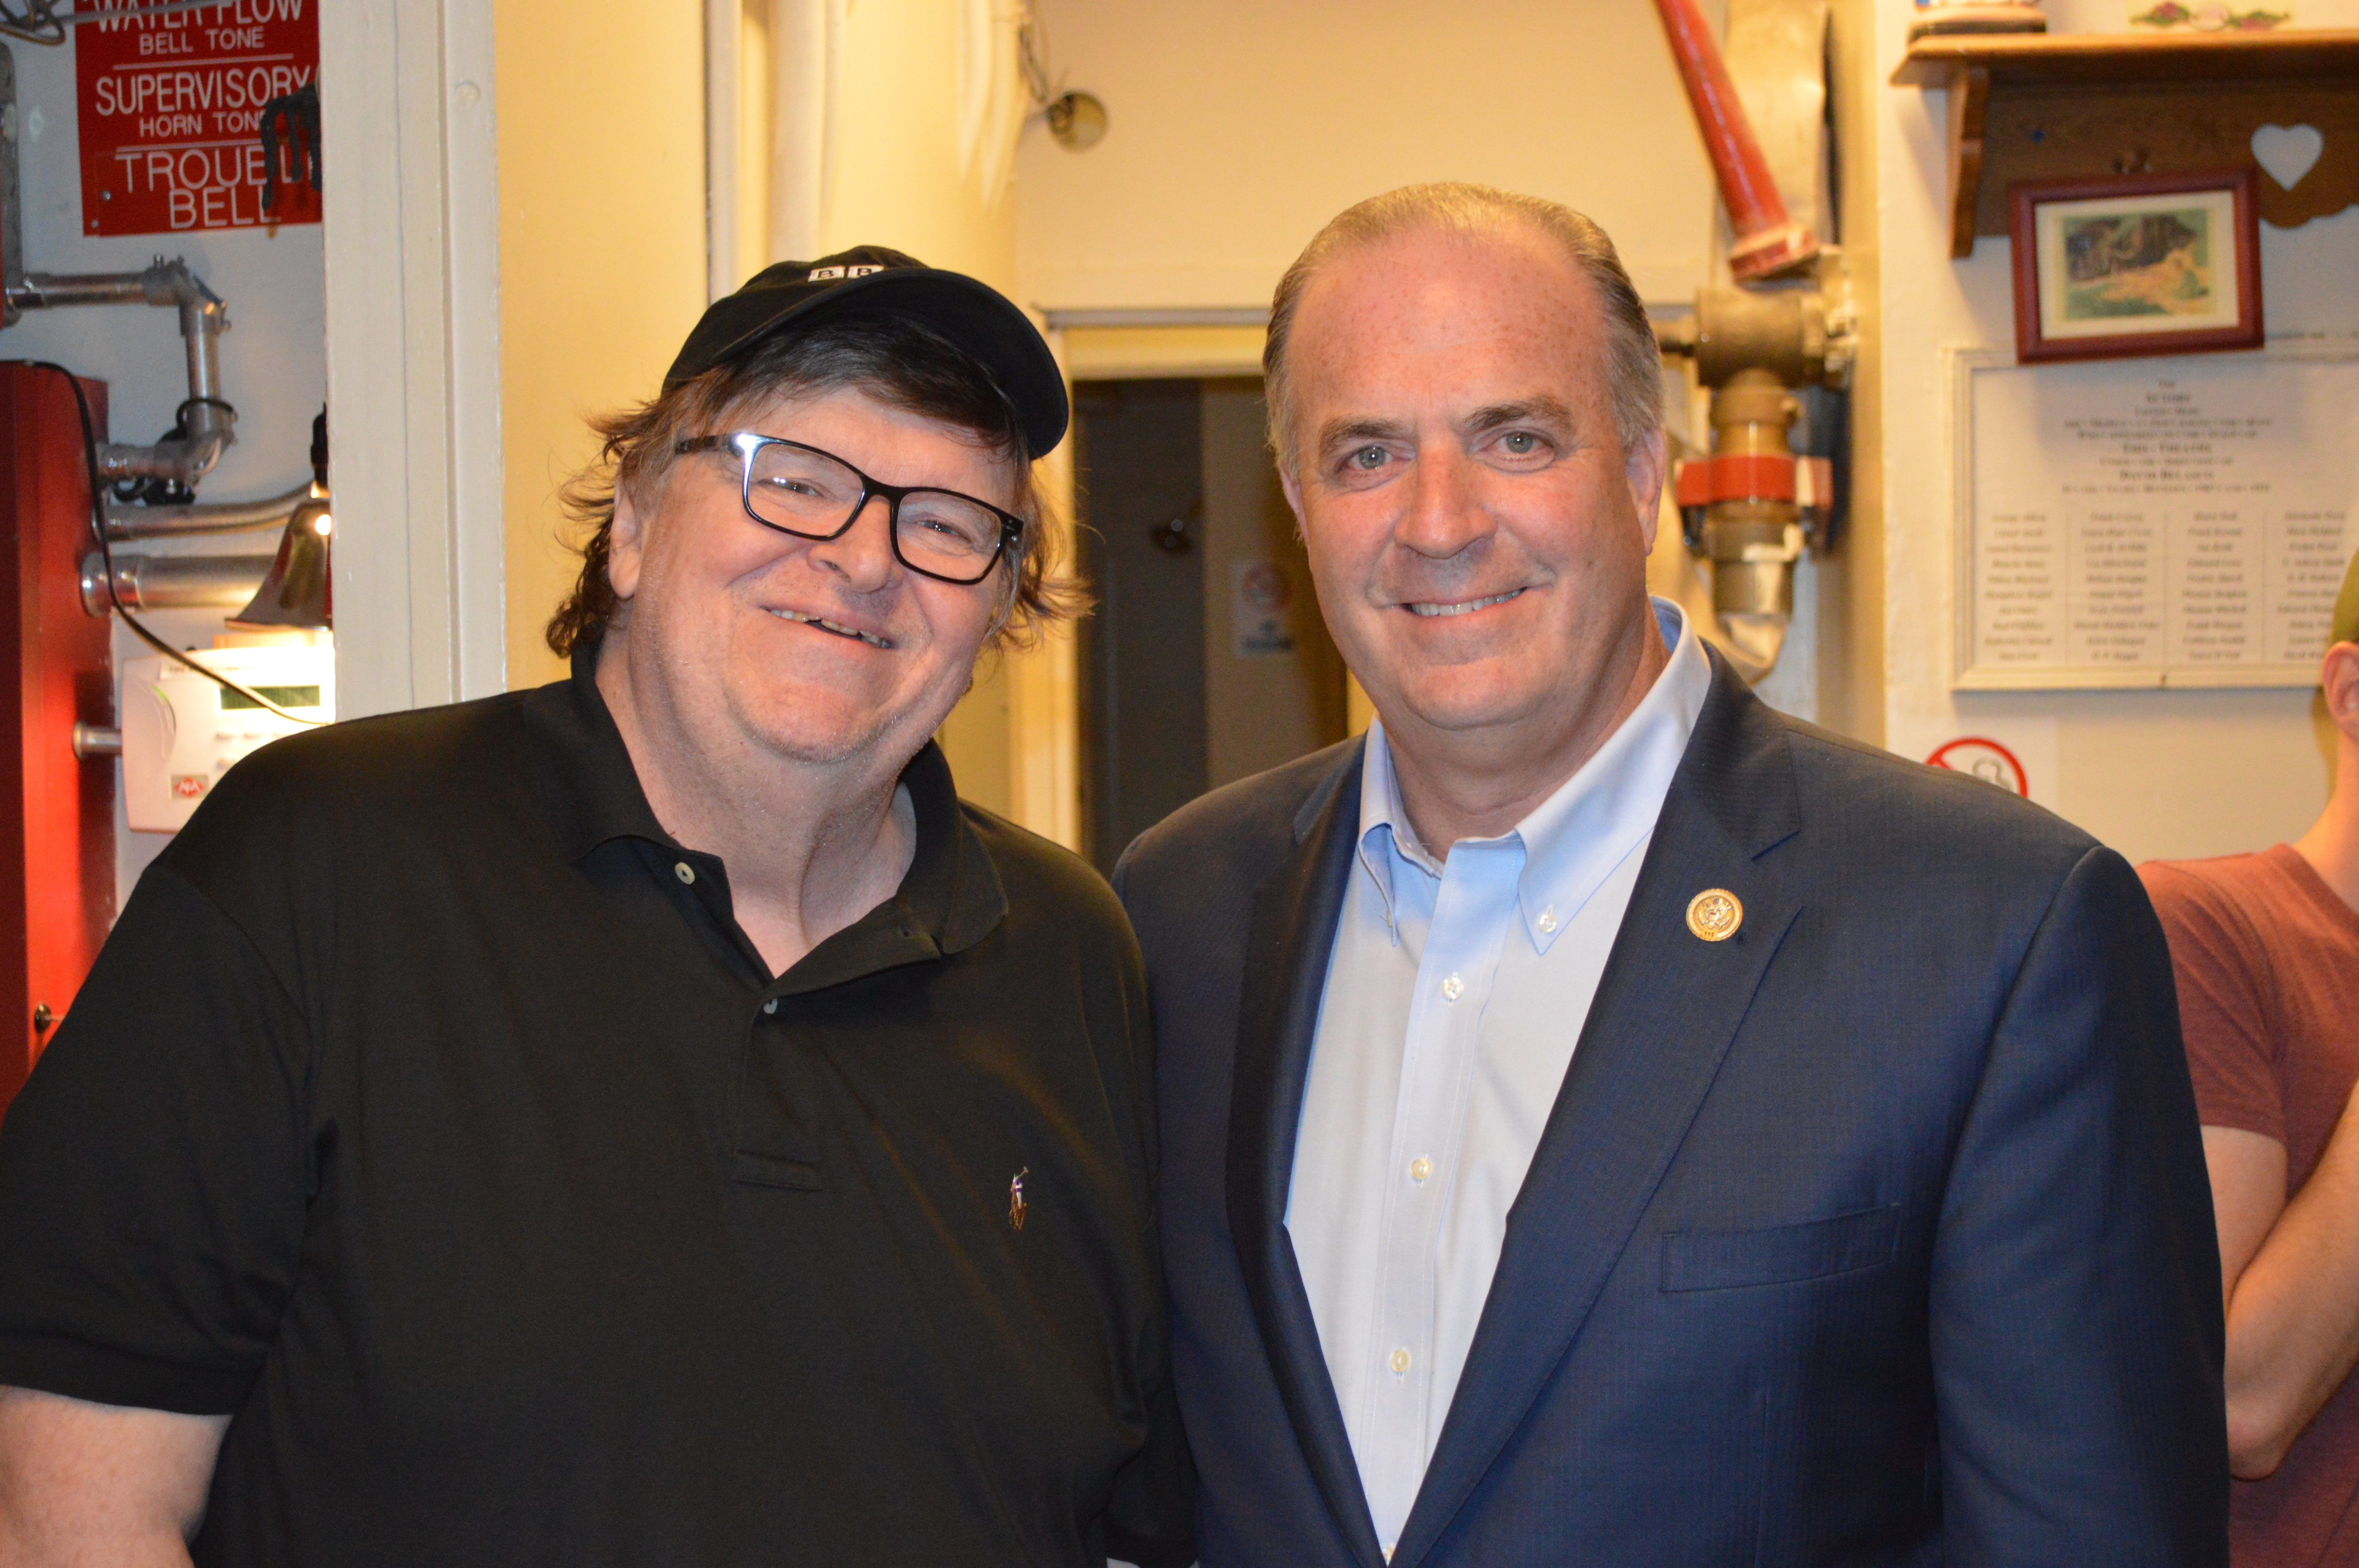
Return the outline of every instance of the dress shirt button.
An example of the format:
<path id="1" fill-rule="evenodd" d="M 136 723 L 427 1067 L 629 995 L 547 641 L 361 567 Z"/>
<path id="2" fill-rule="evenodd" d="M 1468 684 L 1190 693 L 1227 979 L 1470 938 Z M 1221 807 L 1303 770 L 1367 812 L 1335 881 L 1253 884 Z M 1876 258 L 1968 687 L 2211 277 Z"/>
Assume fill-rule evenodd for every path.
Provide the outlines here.
<path id="1" fill-rule="evenodd" d="M 777 999 L 773 998 L 765 1001 L 762 1011 L 765 1014 L 775 1014 L 777 1009 L 778 1003 Z"/>
<path id="2" fill-rule="evenodd" d="M 1430 1176 L 1432 1169 L 1431 1162 L 1426 1157 L 1420 1156 L 1416 1158 L 1409 1163 L 1408 1173 L 1413 1181 L 1421 1184 Z"/>
<path id="3" fill-rule="evenodd" d="M 683 885 L 691 884 L 695 881 L 695 871 L 686 861 L 676 862 L 674 869 L 676 877 Z"/>
<path id="4" fill-rule="evenodd" d="M 1454 1002 L 1463 993 L 1464 984 L 1460 976 L 1454 973 L 1445 979 L 1440 988 L 1445 999 Z"/>
<path id="5" fill-rule="evenodd" d="M 1405 1375 L 1411 1365 L 1410 1352 L 1405 1347 L 1397 1347 L 1391 1352 L 1388 1362 L 1392 1371 L 1397 1375 Z"/>
<path id="6" fill-rule="evenodd" d="M 1538 930 L 1544 934 L 1553 933 L 1559 926 L 1559 918 L 1551 906 L 1544 909 L 1536 923 Z"/>

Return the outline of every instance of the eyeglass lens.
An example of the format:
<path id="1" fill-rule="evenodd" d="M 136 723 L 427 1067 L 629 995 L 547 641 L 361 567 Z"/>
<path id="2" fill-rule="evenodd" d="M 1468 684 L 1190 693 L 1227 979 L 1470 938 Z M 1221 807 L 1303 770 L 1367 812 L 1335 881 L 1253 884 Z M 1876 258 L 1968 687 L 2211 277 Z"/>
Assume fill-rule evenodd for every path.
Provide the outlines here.
<path id="1" fill-rule="evenodd" d="M 843 528 L 860 505 L 864 488 L 859 475 L 845 464 L 823 454 L 770 442 L 756 449 L 747 477 L 746 494 L 750 509 L 765 523 L 802 535 L 827 536 Z M 999 516 L 980 503 L 949 492 L 917 490 L 903 495 L 896 514 L 896 543 L 902 559 L 913 568 L 956 580 L 972 580 L 989 568 L 1000 546 L 1003 527 Z"/>

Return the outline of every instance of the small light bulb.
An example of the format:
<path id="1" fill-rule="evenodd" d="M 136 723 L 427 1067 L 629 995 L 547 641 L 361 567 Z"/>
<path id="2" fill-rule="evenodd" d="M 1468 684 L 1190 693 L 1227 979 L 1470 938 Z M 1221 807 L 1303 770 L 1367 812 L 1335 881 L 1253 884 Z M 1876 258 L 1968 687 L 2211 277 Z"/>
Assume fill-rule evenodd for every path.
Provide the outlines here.
<path id="1" fill-rule="evenodd" d="M 312 525 L 315 533 L 323 537 L 329 536 L 332 531 L 332 515 L 323 513 L 316 517 Z"/>

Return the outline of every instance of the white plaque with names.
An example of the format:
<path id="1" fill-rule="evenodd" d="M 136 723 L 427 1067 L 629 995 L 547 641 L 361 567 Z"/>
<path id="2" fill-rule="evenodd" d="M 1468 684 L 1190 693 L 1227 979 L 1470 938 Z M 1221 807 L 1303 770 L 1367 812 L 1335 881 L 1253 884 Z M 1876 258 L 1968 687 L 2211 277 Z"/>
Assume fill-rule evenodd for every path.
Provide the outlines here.
<path id="1" fill-rule="evenodd" d="M 2359 496 L 2359 359 L 2273 351 L 2264 353 L 2018 367 L 1999 354 L 1958 354 L 1954 384 L 1958 511 L 1958 687 L 1967 689 L 2307 686 L 2315 682 L 2337 591 L 2359 535 L 2350 521 Z"/>

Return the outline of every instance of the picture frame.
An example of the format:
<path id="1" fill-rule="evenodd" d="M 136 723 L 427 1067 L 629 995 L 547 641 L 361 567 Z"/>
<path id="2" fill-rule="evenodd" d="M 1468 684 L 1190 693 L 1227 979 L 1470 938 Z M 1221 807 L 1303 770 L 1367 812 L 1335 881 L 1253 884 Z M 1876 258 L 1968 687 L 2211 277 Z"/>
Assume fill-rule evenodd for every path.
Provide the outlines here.
<path id="1" fill-rule="evenodd" d="M 2265 345 L 2254 168 L 2188 174 L 2147 174 L 2017 185 L 2009 190 L 2017 361 L 2025 363 L 2256 349 Z"/>

